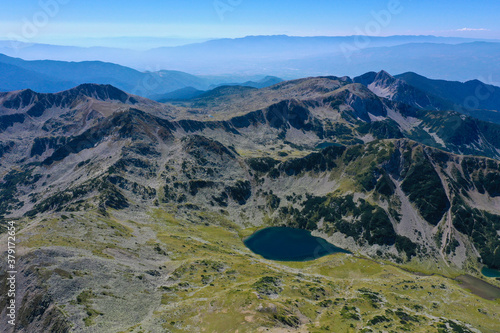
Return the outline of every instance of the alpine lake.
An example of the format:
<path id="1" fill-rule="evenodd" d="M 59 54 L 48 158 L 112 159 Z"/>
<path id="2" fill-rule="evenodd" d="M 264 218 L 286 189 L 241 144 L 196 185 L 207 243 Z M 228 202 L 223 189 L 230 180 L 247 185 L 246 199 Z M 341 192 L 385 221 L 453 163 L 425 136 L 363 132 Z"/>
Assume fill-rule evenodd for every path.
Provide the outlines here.
<path id="1" fill-rule="evenodd" d="M 268 260 L 281 261 L 311 261 L 327 255 L 338 253 L 351 253 L 351 252 L 335 246 L 322 238 L 313 236 L 310 231 L 286 227 L 267 227 L 256 232 L 244 240 L 244 244 L 253 252 Z M 482 280 L 466 274 L 460 276 L 455 279 L 460 286 L 483 298 L 491 300 L 500 298 L 500 288 L 492 285 Z M 496 277 L 500 272 L 493 269 L 483 268 L 482 274 L 487 277 Z"/>
<path id="2" fill-rule="evenodd" d="M 310 232 L 306 230 L 286 227 L 269 227 L 256 232 L 244 241 L 245 245 L 253 252 L 260 255 L 266 259 L 278 261 L 308 261 L 317 259 L 326 255 L 337 253 L 351 253 L 348 251 L 337 247 L 323 239 L 318 237 L 312 236 Z"/>

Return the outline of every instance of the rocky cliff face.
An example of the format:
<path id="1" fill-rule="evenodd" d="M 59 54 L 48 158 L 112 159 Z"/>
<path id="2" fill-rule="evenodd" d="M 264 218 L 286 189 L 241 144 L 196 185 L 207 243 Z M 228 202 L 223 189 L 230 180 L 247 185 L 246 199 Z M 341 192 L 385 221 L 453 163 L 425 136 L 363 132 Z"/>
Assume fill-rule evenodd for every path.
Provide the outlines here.
<path id="1" fill-rule="evenodd" d="M 378 96 L 384 98 L 400 102 L 419 108 L 430 110 L 454 110 L 454 103 L 443 98 L 441 98 L 428 92 L 425 92 L 409 84 L 405 81 L 394 77 L 384 71 L 378 72 L 380 73 L 370 72 L 358 77 L 354 78 L 354 82 L 360 83 L 366 86 Z"/>

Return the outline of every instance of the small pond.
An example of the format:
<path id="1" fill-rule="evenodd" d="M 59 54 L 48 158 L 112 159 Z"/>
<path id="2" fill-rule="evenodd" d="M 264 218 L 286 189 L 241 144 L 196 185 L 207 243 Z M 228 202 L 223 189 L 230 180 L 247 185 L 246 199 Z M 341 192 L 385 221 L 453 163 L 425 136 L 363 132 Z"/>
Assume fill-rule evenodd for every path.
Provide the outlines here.
<path id="1" fill-rule="evenodd" d="M 318 149 L 322 149 L 327 148 L 333 146 L 338 147 L 342 147 L 343 145 L 337 143 L 329 142 L 324 142 L 319 144 L 314 148 Z"/>
<path id="2" fill-rule="evenodd" d="M 494 278 L 500 278 L 500 272 L 499 270 L 491 269 L 487 267 L 483 267 L 483 268 L 481 271 L 482 274 L 487 277 Z"/>
<path id="3" fill-rule="evenodd" d="M 260 255 L 266 259 L 280 261 L 307 261 L 314 260 L 323 256 L 335 253 L 351 253 L 348 251 L 337 247 L 323 239 L 318 237 L 312 236 L 310 232 L 306 230 L 283 227 L 270 227 L 258 231 L 249 237 L 244 241 L 245 245 L 253 252 Z"/>

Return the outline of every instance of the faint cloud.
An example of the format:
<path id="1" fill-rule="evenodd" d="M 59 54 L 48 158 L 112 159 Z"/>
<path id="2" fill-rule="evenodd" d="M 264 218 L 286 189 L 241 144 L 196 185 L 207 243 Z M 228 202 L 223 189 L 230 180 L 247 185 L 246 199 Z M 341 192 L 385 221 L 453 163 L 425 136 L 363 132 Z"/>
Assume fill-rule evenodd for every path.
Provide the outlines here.
<path id="1" fill-rule="evenodd" d="M 455 30 L 461 32 L 476 31 L 490 31 L 489 29 L 481 28 L 463 28 Z"/>

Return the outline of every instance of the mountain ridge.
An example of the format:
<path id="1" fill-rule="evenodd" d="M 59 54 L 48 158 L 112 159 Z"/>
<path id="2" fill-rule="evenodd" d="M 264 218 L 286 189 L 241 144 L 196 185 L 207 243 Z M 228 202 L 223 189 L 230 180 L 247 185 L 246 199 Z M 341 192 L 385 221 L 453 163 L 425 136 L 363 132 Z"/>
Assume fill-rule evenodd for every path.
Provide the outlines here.
<path id="1" fill-rule="evenodd" d="M 80 84 L 90 83 L 101 84 L 111 84 L 132 94 L 147 97 L 164 94 L 188 86 L 204 90 L 215 84 L 220 85 L 220 80 L 227 80 L 227 77 L 201 77 L 174 70 L 162 70 L 141 72 L 128 67 L 109 62 L 95 61 L 70 62 L 50 60 L 35 60 L 29 61 L 0 54 L 0 64 L 5 70 L 1 72 L 2 78 L 5 82 L 0 85 L 0 91 L 21 90 L 27 88 L 32 88 L 48 93 L 53 93 L 70 89 Z M 254 82 L 254 84 L 261 85 L 271 84 L 275 81 L 263 82 Z"/>
<path id="2" fill-rule="evenodd" d="M 11 56 L 34 60 L 42 58 L 67 61 L 80 61 L 97 60 L 116 63 L 138 69 L 152 71 L 151 64 L 157 64 L 159 68 L 170 68 L 200 75 L 223 75 L 229 73 L 238 73 L 246 75 L 262 74 L 262 68 L 266 74 L 291 79 L 300 77 L 326 75 L 330 73 L 342 73 L 353 77 L 372 70 L 385 69 L 392 73 L 401 73 L 415 71 L 430 77 L 464 81 L 489 75 L 497 76 L 499 70 L 492 61 L 498 53 L 498 40 L 465 39 L 428 36 L 390 36 L 386 37 L 366 36 L 320 37 L 259 36 L 253 36 L 245 38 L 222 39 L 174 47 L 158 48 L 143 52 L 100 48 L 69 48 L 54 46 L 42 47 L 38 45 L 17 47 L 5 42 L 0 51 Z M 458 66 L 460 71 L 445 65 L 451 62 L 469 66 Z M 248 57 L 253 56 L 253 61 Z"/>

